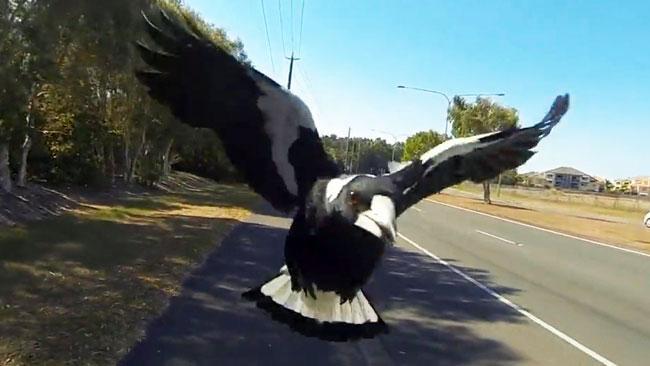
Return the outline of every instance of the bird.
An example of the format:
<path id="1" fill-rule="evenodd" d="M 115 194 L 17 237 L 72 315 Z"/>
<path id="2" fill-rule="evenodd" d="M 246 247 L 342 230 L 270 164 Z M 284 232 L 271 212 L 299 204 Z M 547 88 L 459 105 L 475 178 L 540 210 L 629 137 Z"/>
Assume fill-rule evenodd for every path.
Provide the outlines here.
<path id="1" fill-rule="evenodd" d="M 500 131 L 468 137 L 448 139 L 417 158 L 384 175 L 346 175 L 325 151 L 310 110 L 300 98 L 214 42 L 185 16 L 171 14 L 159 8 L 157 13 L 141 13 L 150 41 L 136 40 L 136 46 L 145 65 L 134 72 L 152 98 L 167 106 L 178 119 L 189 126 L 214 130 L 222 141 L 226 154 L 251 188 L 279 211 L 294 217 L 285 240 L 283 266 L 266 281 L 242 294 L 277 321 L 304 335 L 328 341 L 348 341 L 374 337 L 388 332 L 389 328 L 363 290 L 387 249 L 395 242 L 397 234 L 396 218 L 415 203 L 446 188 L 466 180 L 482 182 L 523 164 L 536 152 L 532 150 L 556 125 L 569 108 L 569 94 L 559 95 L 540 122 L 525 128 L 513 127 Z"/>

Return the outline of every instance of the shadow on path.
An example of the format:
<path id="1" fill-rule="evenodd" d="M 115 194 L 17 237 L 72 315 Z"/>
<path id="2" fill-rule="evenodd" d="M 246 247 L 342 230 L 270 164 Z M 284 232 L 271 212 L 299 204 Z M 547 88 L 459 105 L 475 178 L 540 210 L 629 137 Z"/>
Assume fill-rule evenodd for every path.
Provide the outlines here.
<path id="1" fill-rule="evenodd" d="M 296 334 L 283 325 L 273 321 L 251 303 L 241 299 L 241 293 L 269 278 L 282 266 L 283 248 L 287 219 L 282 226 L 277 214 L 254 222 L 239 225 L 205 263 L 187 278 L 181 296 L 172 299 L 165 313 L 149 325 L 145 339 L 136 345 L 119 364 L 124 365 L 361 365 L 422 364 L 448 365 L 469 364 L 513 364 L 520 358 L 504 344 L 478 335 L 463 323 L 477 321 L 502 322 L 520 322 L 520 315 L 441 265 L 420 254 L 397 247 L 391 248 L 367 289 L 367 293 L 390 327 L 390 333 L 375 339 L 346 343 L 330 343 Z M 491 285 L 488 273 L 477 269 L 460 267 L 463 271 L 486 284 Z M 516 290 L 494 286 L 501 293 L 506 295 Z M 259 223 L 268 219 L 272 224 L 266 225 Z"/>

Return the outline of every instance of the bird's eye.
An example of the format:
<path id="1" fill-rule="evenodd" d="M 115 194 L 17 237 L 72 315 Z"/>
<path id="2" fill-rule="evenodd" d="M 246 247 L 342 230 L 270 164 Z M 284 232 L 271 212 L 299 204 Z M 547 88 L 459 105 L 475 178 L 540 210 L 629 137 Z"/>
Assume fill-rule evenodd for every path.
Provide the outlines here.
<path id="1" fill-rule="evenodd" d="M 350 191 L 349 194 L 349 202 L 354 206 L 358 205 L 359 203 L 359 195 L 354 191 Z"/>

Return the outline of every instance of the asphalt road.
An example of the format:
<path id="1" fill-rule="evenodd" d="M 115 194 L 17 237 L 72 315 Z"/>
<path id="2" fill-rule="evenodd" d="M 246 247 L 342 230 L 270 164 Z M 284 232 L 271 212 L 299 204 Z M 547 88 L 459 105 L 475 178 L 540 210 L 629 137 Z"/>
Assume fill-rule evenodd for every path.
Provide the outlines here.
<path id="1" fill-rule="evenodd" d="M 185 282 L 182 294 L 173 300 L 163 315 L 150 324 L 145 338 L 121 361 L 123 365 L 383 365 L 501 365 L 516 364 L 583 365 L 600 364 L 641 365 L 650 363 L 650 258 L 588 243 L 429 202 L 423 202 L 401 216 L 398 225 L 402 237 L 389 253 L 365 290 L 390 327 L 390 333 L 374 339 L 348 343 L 329 343 L 295 334 L 283 325 L 272 321 L 252 304 L 241 299 L 241 293 L 273 275 L 282 264 L 283 240 L 290 221 L 269 211 L 253 216 L 248 222 L 237 227 L 231 234 Z"/>

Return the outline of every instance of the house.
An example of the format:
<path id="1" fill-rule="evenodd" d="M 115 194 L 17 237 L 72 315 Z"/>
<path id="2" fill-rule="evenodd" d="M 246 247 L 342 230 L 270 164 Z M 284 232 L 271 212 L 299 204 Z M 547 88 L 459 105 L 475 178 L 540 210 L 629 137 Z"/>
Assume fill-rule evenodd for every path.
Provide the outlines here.
<path id="1" fill-rule="evenodd" d="M 641 195 L 646 196 L 650 194 L 650 176 L 641 176 L 637 177 L 631 178 L 631 184 L 632 192 Z"/>
<path id="2" fill-rule="evenodd" d="M 648 196 L 650 193 L 650 176 L 640 176 L 627 179 L 619 180 L 615 182 L 615 188 L 617 182 L 620 182 L 621 189 L 620 190 L 627 193 L 636 194 L 643 196 Z"/>
<path id="3" fill-rule="evenodd" d="M 560 167 L 555 169 L 547 171 L 543 173 L 547 186 L 563 189 L 569 189 L 598 192 L 604 190 L 605 182 L 578 170 L 570 167 Z"/>
<path id="4" fill-rule="evenodd" d="M 618 179 L 614 181 L 614 185 L 613 190 L 619 192 L 626 193 L 630 193 L 631 189 L 631 180 L 629 179 Z"/>
<path id="5" fill-rule="evenodd" d="M 546 188 L 550 187 L 549 183 L 546 180 L 544 173 L 536 172 L 529 172 L 520 175 L 522 180 L 522 184 L 525 186 L 542 188 Z"/>

